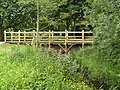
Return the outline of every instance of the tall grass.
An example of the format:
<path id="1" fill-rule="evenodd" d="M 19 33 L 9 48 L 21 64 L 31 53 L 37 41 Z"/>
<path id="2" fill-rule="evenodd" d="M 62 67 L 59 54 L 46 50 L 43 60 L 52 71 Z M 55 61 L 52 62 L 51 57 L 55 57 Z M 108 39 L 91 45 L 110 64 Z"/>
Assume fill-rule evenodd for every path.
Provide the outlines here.
<path id="1" fill-rule="evenodd" d="M 8 89 L 15 90 L 56 90 L 93 90 L 81 79 L 77 79 L 78 76 L 79 78 L 79 74 L 76 73 L 77 68 L 78 68 L 76 63 L 72 61 L 69 55 L 61 55 L 60 53 L 52 52 L 48 52 L 40 48 L 38 49 L 34 48 L 36 47 L 27 46 L 29 45 L 24 46 L 20 45 L 12 45 L 11 49 L 7 51 L 6 52 L 4 55 L 0 56 L 0 89 L 3 90 L 10 90 Z"/>
<path id="2" fill-rule="evenodd" d="M 91 84 L 91 82 L 98 87 L 105 88 L 103 89 L 107 89 L 112 88 L 109 90 L 118 90 L 113 88 L 115 88 L 120 87 L 120 68 L 119 64 L 114 64 L 113 66 L 112 60 L 110 61 L 104 60 L 103 56 L 98 52 L 100 51 L 97 51 L 96 47 L 92 46 L 94 47 L 87 47 L 77 52 L 74 52 L 72 56 L 74 60 L 75 58 L 76 60 L 76 62 L 81 66 L 79 67 L 87 71 L 88 72 L 84 74 L 86 74 L 84 78 L 86 78 Z"/>

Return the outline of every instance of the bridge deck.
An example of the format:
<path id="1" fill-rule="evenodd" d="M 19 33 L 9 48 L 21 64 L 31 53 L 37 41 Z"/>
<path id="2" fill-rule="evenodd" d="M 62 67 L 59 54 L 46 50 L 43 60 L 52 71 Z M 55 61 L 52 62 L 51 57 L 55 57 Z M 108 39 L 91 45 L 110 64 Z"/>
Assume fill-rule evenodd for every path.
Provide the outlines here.
<path id="1" fill-rule="evenodd" d="M 21 42 L 17 41 L 6 41 L 6 43 L 15 43 L 13 44 L 17 43 L 26 44 L 26 43 L 31 44 L 32 41 L 19 41 Z M 69 45 L 76 44 L 82 44 L 82 41 L 67 41 L 66 43 Z M 53 44 L 60 44 L 65 45 L 65 41 L 51 41 L 50 43 Z M 47 44 L 50 42 L 48 41 L 40 41 L 37 43 L 42 44 Z M 84 44 L 93 44 L 93 41 L 84 41 Z"/>

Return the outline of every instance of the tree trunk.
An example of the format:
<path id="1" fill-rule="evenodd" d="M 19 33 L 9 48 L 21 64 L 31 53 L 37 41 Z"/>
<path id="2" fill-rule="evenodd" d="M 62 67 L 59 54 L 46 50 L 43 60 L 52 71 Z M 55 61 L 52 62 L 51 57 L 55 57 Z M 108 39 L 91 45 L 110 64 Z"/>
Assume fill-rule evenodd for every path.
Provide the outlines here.
<path id="1" fill-rule="evenodd" d="M 38 48 L 38 43 L 39 31 L 39 0 L 37 0 L 37 27 L 36 40 L 36 45 Z"/>
<path id="2" fill-rule="evenodd" d="M 2 17 L 0 15 L 0 41 L 4 40 L 3 39 L 3 35 L 2 24 Z"/>

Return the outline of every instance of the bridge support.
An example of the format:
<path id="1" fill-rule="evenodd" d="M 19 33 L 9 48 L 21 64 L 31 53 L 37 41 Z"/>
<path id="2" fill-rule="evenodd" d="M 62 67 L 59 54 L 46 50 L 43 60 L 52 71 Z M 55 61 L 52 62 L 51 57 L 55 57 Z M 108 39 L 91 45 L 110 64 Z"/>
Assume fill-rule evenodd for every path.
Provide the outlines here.
<path id="1" fill-rule="evenodd" d="M 49 41 L 48 47 L 48 51 L 52 50 L 51 49 L 51 45 Z"/>
<path id="2" fill-rule="evenodd" d="M 73 44 L 68 47 L 68 45 L 63 46 L 60 44 L 58 44 L 61 49 L 66 53 L 67 52 L 72 48 L 74 44 Z"/>

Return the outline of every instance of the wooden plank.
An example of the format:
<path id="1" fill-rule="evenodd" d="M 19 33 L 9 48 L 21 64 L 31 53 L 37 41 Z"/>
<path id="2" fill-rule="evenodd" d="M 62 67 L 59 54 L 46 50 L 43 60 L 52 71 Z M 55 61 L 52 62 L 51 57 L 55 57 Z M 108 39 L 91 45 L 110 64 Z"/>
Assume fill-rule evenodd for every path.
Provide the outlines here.
<path id="1" fill-rule="evenodd" d="M 84 30 L 82 30 L 82 48 L 84 48 Z"/>
<path id="2" fill-rule="evenodd" d="M 20 44 L 20 31 L 19 29 L 18 34 L 19 40 L 18 38 Z"/>
<path id="3" fill-rule="evenodd" d="M 67 50 L 67 46 L 68 36 L 68 31 L 66 31 L 65 34 L 65 52 L 69 51 Z"/>
<path id="4" fill-rule="evenodd" d="M 24 41 L 26 41 L 26 31 L 24 31 Z"/>
<path id="5" fill-rule="evenodd" d="M 92 31 L 84 31 L 84 34 L 88 33 L 86 34 L 93 33 Z"/>
<path id="6" fill-rule="evenodd" d="M 54 34 L 65 34 L 65 31 L 54 31 Z"/>
<path id="7" fill-rule="evenodd" d="M 61 49 L 65 52 L 65 48 L 62 48 L 64 47 L 60 44 L 58 44 Z"/>
<path id="8" fill-rule="evenodd" d="M 93 36 L 83 36 L 89 38 L 93 38 Z"/>
<path id="9" fill-rule="evenodd" d="M 68 39 L 69 42 L 69 40 L 76 41 L 82 41 L 82 39 L 78 39 L 74 38 L 76 39 L 72 38 L 74 39 Z"/>
<path id="10" fill-rule="evenodd" d="M 35 45 L 36 43 L 36 39 L 35 41 L 36 35 L 35 29 L 34 31 L 33 29 L 33 34 L 32 38 L 31 45 Z"/>
<path id="11" fill-rule="evenodd" d="M 25 32 L 25 33 L 29 34 L 32 34 L 34 32 Z M 14 32 L 11 33 L 18 34 L 19 32 Z M 6 32 L 6 33 L 10 33 L 12 32 Z M 21 33 L 24 33 L 24 32 L 20 32 Z"/>
<path id="12" fill-rule="evenodd" d="M 11 31 L 10 35 L 11 33 L 11 41 L 13 41 L 13 31 Z"/>
<path id="13" fill-rule="evenodd" d="M 70 31 L 67 33 L 82 33 L 82 31 Z"/>
<path id="14" fill-rule="evenodd" d="M 6 43 L 6 31 L 4 31 L 4 40 Z"/>
<path id="15" fill-rule="evenodd" d="M 74 44 L 70 45 L 70 47 L 68 49 L 68 51 L 72 48 Z"/>
<path id="16" fill-rule="evenodd" d="M 71 34 L 76 33 L 82 33 L 82 31 L 68 31 L 68 35 L 70 32 Z M 64 31 L 55 31 L 54 33 L 56 34 L 59 33 L 57 34 L 61 33 L 62 33 L 62 34 L 66 32 Z M 84 33 L 94 33 L 91 31 L 84 31 Z M 41 33 L 48 33 L 49 35 L 49 32 L 38 32 Z M 32 32 L 26 32 L 27 33 L 34 33 Z M 17 33 L 19 32 L 11 32 L 13 33 Z M 10 32 L 5 32 L 8 33 L 12 33 Z M 20 32 L 20 33 L 24 33 L 24 32 Z M 51 31 L 50 33 L 52 33 Z"/>
<path id="17" fill-rule="evenodd" d="M 48 51 L 52 50 L 51 49 L 51 31 L 49 29 L 49 44 Z"/>
<path id="18" fill-rule="evenodd" d="M 73 38 L 78 38 L 83 36 L 67 36 Z"/>

